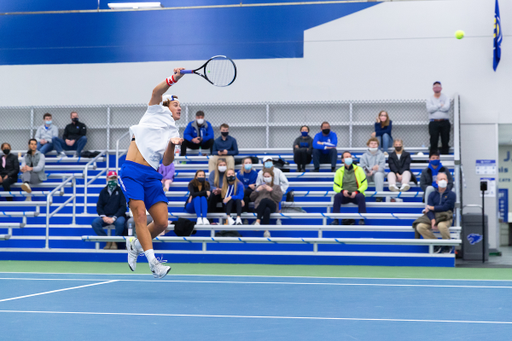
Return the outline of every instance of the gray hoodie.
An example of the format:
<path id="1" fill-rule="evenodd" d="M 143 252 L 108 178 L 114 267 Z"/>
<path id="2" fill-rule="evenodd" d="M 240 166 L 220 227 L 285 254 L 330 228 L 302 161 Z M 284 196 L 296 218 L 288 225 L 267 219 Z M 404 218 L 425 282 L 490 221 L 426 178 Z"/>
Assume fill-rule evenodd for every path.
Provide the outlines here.
<path id="1" fill-rule="evenodd" d="M 383 172 L 384 174 L 385 164 L 385 156 L 382 151 L 378 150 L 377 152 L 373 154 L 369 150 L 363 154 L 360 159 L 359 166 L 365 170 L 365 172 L 368 172 L 376 165 L 380 166 L 378 172 Z"/>
<path id="2" fill-rule="evenodd" d="M 58 136 L 58 127 L 53 124 L 49 126 L 47 130 L 44 124 L 38 128 L 36 133 L 35 136 L 36 141 L 37 139 L 38 144 L 42 138 L 43 139 L 47 141 L 48 143 L 52 143 L 53 138 Z"/>

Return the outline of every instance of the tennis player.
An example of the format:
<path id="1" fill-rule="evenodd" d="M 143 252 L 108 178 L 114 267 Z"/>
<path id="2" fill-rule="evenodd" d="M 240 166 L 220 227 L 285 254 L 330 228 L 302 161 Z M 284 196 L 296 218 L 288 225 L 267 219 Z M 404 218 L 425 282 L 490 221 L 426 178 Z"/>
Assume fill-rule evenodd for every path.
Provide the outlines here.
<path id="1" fill-rule="evenodd" d="M 180 119 L 181 109 L 177 96 L 163 94 L 184 75 L 179 72 L 185 68 L 175 68 L 173 75 L 160 83 L 153 90 L 151 99 L 146 112 L 138 124 L 130 127 L 131 142 L 127 153 L 126 160 L 121 168 L 119 180 L 123 191 L 133 215 L 137 238 L 131 237 L 127 240 L 126 246 L 128 251 L 128 263 L 131 270 L 135 272 L 138 255 L 143 251 L 148 260 L 149 266 L 155 278 L 164 278 L 170 270 L 170 266 L 163 266 L 154 254 L 152 239 L 164 231 L 168 225 L 168 201 L 161 184 L 162 175 L 157 172 L 160 161 L 166 166 L 173 162 L 175 146 L 182 143 L 175 121 Z M 147 224 L 146 208 L 153 219 L 153 223 Z"/>

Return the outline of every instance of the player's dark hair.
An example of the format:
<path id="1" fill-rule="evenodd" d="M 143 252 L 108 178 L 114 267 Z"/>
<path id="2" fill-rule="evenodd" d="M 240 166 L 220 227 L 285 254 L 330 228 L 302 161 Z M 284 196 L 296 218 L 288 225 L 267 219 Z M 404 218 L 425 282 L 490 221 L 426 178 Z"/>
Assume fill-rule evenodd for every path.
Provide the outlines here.
<path id="1" fill-rule="evenodd" d="M 164 101 L 163 101 L 162 105 L 166 107 L 168 107 L 171 102 L 171 101 L 172 100 L 168 99 Z M 172 98 L 177 99 L 178 99 L 178 96 L 174 95 L 172 95 Z"/>
<path id="2" fill-rule="evenodd" d="M 46 117 L 51 117 L 53 116 L 49 113 L 45 113 L 43 116 L 43 119 L 46 119 Z"/>
<path id="3" fill-rule="evenodd" d="M 198 117 L 204 117 L 205 115 L 203 111 L 197 111 L 195 116 Z"/>

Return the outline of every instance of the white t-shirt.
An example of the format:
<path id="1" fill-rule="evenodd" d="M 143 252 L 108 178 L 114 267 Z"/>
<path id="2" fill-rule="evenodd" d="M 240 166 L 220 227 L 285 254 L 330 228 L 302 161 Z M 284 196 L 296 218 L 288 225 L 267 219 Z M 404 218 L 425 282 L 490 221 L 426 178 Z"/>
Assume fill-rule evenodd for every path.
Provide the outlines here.
<path id="1" fill-rule="evenodd" d="M 169 108 L 161 105 L 153 105 L 148 107 L 146 112 L 138 124 L 130 127 L 130 137 L 134 136 L 138 148 L 141 154 L 148 163 L 157 171 L 160 162 L 163 158 L 164 153 L 171 138 L 179 137 L 179 132 Z"/>

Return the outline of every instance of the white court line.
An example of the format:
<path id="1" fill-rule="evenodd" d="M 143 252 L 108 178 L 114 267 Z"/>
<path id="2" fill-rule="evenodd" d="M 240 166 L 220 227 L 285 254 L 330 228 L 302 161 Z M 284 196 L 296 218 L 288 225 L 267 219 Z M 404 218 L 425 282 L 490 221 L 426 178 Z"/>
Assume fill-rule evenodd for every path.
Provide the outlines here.
<path id="1" fill-rule="evenodd" d="M 512 325 L 512 321 L 489 321 L 467 320 L 434 320 L 408 319 L 364 318 L 342 317 L 329 317 L 307 316 L 282 316 L 240 315 L 220 315 L 198 314 L 166 314 L 144 313 L 119 313 L 97 312 L 47 311 L 32 311 L 10 310 L 0 310 L 0 313 L 22 313 L 45 314 L 59 314 L 82 315 L 103 315 L 126 316 L 168 317 L 180 317 L 203 318 L 228 318 L 251 319 L 278 319 L 301 320 L 327 320 L 350 321 L 366 321 L 389 322 L 410 322 L 433 323 L 449 323 L 472 324 L 497 324 Z"/>
<path id="2" fill-rule="evenodd" d="M 318 282 L 280 282 L 246 281 L 224 281 L 220 280 L 216 281 L 210 280 L 151 280 L 121 279 L 109 281 L 110 282 L 140 282 L 163 283 L 183 283 L 206 284 L 254 284 L 277 285 L 313 285 L 336 286 L 357 286 L 380 287 L 417 287 L 440 288 L 458 288 L 481 289 L 512 289 L 512 286 L 481 286 L 459 285 L 446 285 L 412 284 L 391 284 L 369 283 L 340 283 Z M 100 281 L 103 279 L 63 279 L 41 278 L 0 278 L 0 280 L 11 280 L 34 281 Z"/>
<path id="3" fill-rule="evenodd" d="M 10 298 L 0 300 L 0 302 L 10 301 L 20 299 L 31 297 L 48 294 L 65 291 L 71 290 L 88 287 L 116 282 L 118 281 L 116 280 L 112 280 L 104 282 L 103 282 L 85 285 L 67 288 L 55 290 L 44 292 L 27 295 Z"/>

